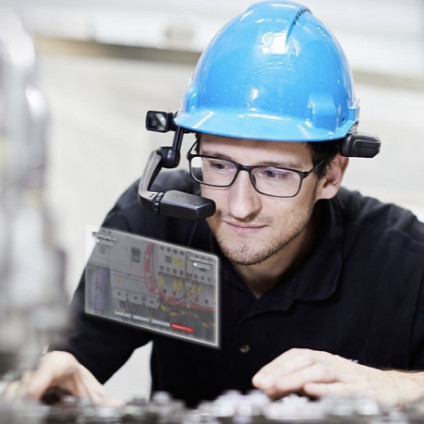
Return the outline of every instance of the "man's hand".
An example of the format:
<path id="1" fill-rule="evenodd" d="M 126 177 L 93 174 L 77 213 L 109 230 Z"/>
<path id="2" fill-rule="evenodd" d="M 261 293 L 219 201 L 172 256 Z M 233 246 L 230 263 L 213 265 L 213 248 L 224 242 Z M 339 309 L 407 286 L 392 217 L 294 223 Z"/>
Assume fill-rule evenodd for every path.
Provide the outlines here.
<path id="1" fill-rule="evenodd" d="M 74 356 L 66 352 L 58 351 L 53 351 L 44 355 L 40 360 L 37 370 L 25 373 L 20 380 L 10 383 L 3 392 L 2 397 L 8 400 L 23 398 L 38 400 L 50 389 L 57 388 L 61 391 L 77 397 L 83 397 L 88 398 L 95 404 L 99 404 L 120 407 L 123 403 L 109 397 L 101 383 L 83 366 L 76 360 Z"/>
<path id="2" fill-rule="evenodd" d="M 361 365 L 347 359 L 325 352 L 306 349 L 291 349 L 263 367 L 252 379 L 253 385 L 273 398 L 279 398 L 292 393 L 302 393 L 312 397 L 321 397 L 333 394 L 343 396 L 363 395 L 368 396 L 383 404 L 391 406 L 400 406 L 420 399 L 424 394 L 424 372 L 404 372 L 392 370 L 385 371 Z"/>

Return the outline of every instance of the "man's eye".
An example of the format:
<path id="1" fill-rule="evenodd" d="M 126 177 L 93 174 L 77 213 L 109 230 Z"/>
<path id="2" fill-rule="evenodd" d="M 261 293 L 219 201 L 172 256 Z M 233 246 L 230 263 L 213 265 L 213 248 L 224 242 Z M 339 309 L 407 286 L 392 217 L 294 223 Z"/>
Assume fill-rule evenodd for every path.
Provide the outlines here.
<path id="1" fill-rule="evenodd" d="M 232 168 L 231 164 L 221 161 L 211 160 L 208 162 L 210 167 L 215 170 L 228 170 Z"/>
<path id="2" fill-rule="evenodd" d="M 291 172 L 289 171 L 276 168 L 263 168 L 260 173 L 261 177 L 271 180 L 280 181 L 285 180 L 291 177 Z"/>

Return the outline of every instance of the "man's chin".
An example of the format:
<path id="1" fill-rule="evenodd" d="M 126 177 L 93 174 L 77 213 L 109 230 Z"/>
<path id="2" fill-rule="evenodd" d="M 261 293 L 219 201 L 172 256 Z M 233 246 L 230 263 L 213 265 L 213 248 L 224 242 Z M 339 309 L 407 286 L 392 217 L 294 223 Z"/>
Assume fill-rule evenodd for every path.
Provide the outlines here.
<path id="1" fill-rule="evenodd" d="M 267 257 L 259 252 L 255 252 L 249 251 L 244 247 L 239 250 L 223 248 L 221 245 L 221 249 L 226 257 L 234 264 L 246 266 L 255 265 L 260 263 L 264 261 Z"/>

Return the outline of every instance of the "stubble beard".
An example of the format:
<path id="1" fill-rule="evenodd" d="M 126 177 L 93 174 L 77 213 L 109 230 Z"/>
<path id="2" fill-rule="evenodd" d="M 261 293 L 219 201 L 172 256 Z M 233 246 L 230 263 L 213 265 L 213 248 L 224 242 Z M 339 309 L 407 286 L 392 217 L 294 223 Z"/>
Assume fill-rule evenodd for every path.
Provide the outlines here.
<path id="1" fill-rule="evenodd" d="M 248 237 L 241 237 L 235 242 L 228 242 L 223 234 L 218 229 L 220 221 L 224 218 L 229 218 L 232 216 L 228 212 L 218 211 L 215 216 L 217 226 L 209 224 L 223 253 L 232 263 L 246 266 L 259 264 L 265 261 L 275 255 L 300 236 L 307 228 L 312 213 L 312 209 L 293 224 L 292 222 L 289 227 L 285 229 L 284 235 L 279 234 L 268 241 L 264 241 L 261 243 L 252 243 Z M 269 217 L 263 217 L 259 220 L 254 221 L 258 224 L 264 224 L 272 227 L 273 219 Z"/>

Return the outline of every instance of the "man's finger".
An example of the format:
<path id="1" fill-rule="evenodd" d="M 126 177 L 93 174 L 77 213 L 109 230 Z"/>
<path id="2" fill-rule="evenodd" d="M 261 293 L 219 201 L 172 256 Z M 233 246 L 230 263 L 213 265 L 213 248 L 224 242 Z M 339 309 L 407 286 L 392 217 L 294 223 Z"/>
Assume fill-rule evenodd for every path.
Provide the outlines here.
<path id="1" fill-rule="evenodd" d="M 265 378 L 265 375 L 274 375 L 277 369 L 280 374 L 287 374 L 291 373 L 308 366 L 315 362 L 315 358 L 313 356 L 313 351 L 306 349 L 290 349 L 279 356 L 264 366 L 257 372 L 256 376 Z"/>
<path id="2" fill-rule="evenodd" d="M 337 377 L 332 368 L 324 364 L 318 363 L 312 363 L 312 364 L 288 374 L 282 373 L 277 368 L 273 374 L 268 374 L 263 380 L 260 375 L 253 379 L 253 384 L 259 389 L 263 391 L 270 397 L 281 397 L 291 393 L 303 391 L 305 384 L 312 382 L 328 383 L 337 381 Z"/>
<path id="3" fill-rule="evenodd" d="M 303 389 L 305 394 L 314 397 L 320 398 L 324 396 L 333 395 L 348 397 L 357 394 L 363 394 L 362 392 L 353 388 L 353 386 L 340 382 L 326 383 L 314 382 L 310 382 L 305 384 Z"/>

